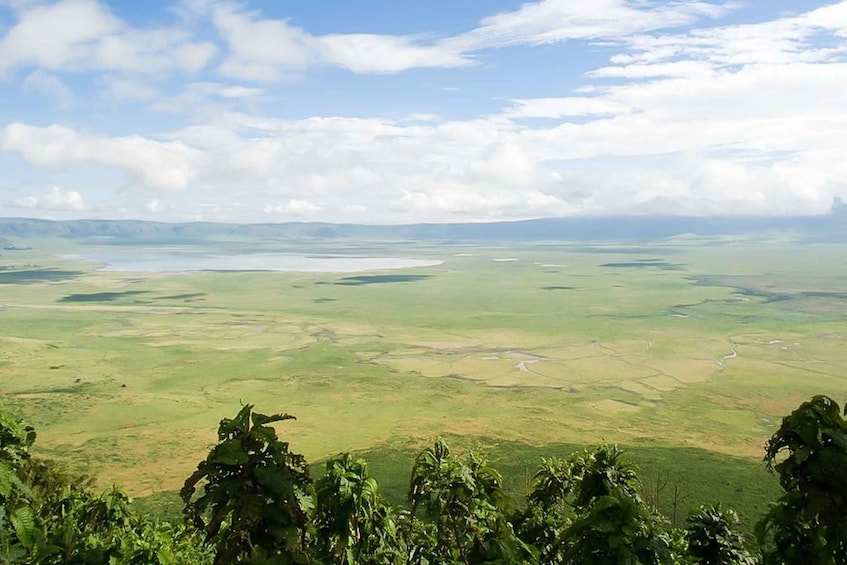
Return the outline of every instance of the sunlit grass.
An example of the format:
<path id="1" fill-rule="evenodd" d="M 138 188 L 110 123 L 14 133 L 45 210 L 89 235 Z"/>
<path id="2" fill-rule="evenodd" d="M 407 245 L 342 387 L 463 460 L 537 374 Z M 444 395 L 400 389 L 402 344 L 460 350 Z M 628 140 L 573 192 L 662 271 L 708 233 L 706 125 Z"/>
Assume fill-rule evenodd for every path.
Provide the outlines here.
<path id="1" fill-rule="evenodd" d="M 299 417 L 282 431 L 312 461 L 343 450 L 405 449 L 410 453 L 440 433 L 485 443 L 516 442 L 517 466 L 534 465 L 550 446 L 612 442 L 662 449 L 701 449 L 716 455 L 690 472 L 701 478 L 715 471 L 707 467 L 740 459 L 758 470 L 763 445 L 783 415 L 814 393 L 843 398 L 847 392 L 844 325 L 847 301 L 838 297 L 845 274 L 844 246 L 698 246 L 691 242 L 622 253 L 607 246 L 602 253 L 561 245 L 527 245 L 510 249 L 369 244 L 369 255 L 433 258 L 445 261 L 440 267 L 368 274 L 387 278 L 350 279 L 347 273 L 218 273 L 144 274 L 95 272 L 93 265 L 56 261 L 47 242 L 31 251 L 6 253 L 0 259 L 1 272 L 27 272 L 28 279 L 0 285 L 0 392 L 4 402 L 38 426 L 38 451 L 97 475 L 103 485 L 117 480 L 135 495 L 177 489 L 212 443 L 217 422 L 248 401 L 264 412 L 287 411 Z M 362 253 L 362 245 L 350 243 L 332 248 L 315 246 L 313 252 Z M 31 274 L 47 268 L 81 274 L 55 279 Z M 645 260 L 646 267 L 601 266 Z"/>

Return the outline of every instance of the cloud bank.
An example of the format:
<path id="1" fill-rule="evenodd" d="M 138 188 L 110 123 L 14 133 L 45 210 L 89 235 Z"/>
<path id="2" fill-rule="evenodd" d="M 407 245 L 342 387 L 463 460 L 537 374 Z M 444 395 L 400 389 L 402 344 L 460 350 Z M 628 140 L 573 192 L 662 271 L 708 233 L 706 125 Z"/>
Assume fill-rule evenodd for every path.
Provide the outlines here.
<path id="1" fill-rule="evenodd" d="M 95 210 L 76 192 L 54 188 L 77 173 L 88 180 L 84 192 L 96 197 L 98 215 L 236 221 L 322 220 L 391 223 L 427 221 L 478 221 L 549 216 L 629 214 L 823 214 L 837 198 L 847 199 L 847 165 L 843 157 L 847 126 L 847 2 L 830 3 L 801 13 L 744 21 L 733 3 L 605 0 L 590 5 L 552 0 L 517 4 L 513 10 L 486 16 L 462 33 L 314 33 L 294 22 L 243 4 L 187 1 L 171 7 L 171 21 L 150 26 L 129 22 L 106 4 L 92 0 L 29 3 L 12 12 L 12 22 L 0 31 L 0 77 L 8 84 L 41 96 L 55 107 L 51 123 L 11 120 L 0 124 L 0 158 L 13 159 L 19 180 L 8 178 L 10 212 L 58 210 L 84 215 Z M 436 76 L 446 81 L 432 89 L 442 97 L 457 96 L 474 87 L 475 76 L 492 76 L 516 48 L 540 53 L 537 72 L 544 74 L 550 56 L 589 54 L 600 63 L 580 69 L 558 95 L 510 97 L 499 91 L 488 92 L 486 112 L 475 111 L 466 97 L 460 116 L 443 102 L 417 101 L 410 111 L 349 115 L 341 91 L 335 111 L 309 115 L 309 84 L 332 72 L 348 73 L 360 85 L 375 84 L 404 90 L 373 93 L 376 107 L 411 93 L 407 76 Z M 145 127 L 101 128 L 72 117 L 81 97 L 73 85 L 77 76 L 92 77 L 104 101 L 145 115 Z M 300 117 L 274 110 L 296 102 Z"/>

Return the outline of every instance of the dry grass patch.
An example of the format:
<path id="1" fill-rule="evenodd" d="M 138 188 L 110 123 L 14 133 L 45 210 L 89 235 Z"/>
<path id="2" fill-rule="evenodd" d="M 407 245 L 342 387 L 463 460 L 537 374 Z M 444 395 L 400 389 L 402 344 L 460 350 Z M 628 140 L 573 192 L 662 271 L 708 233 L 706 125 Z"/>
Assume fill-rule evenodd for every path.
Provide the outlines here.
<path id="1" fill-rule="evenodd" d="M 676 378 L 670 375 L 663 374 L 641 379 L 641 382 L 646 386 L 661 392 L 670 392 L 684 387 L 685 385 Z"/>
<path id="2" fill-rule="evenodd" d="M 611 399 L 603 399 L 588 404 L 591 408 L 605 414 L 630 414 L 635 413 L 641 410 L 640 406 L 635 405 Z"/>

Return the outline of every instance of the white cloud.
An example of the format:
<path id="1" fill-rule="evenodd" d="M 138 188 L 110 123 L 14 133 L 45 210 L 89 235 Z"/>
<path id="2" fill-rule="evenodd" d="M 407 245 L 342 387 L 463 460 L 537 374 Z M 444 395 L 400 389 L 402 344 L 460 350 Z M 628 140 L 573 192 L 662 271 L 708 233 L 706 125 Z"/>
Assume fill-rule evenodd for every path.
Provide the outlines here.
<path id="1" fill-rule="evenodd" d="M 145 209 L 148 213 L 153 214 L 160 214 L 166 211 L 167 209 L 159 199 L 153 199 L 145 204 Z"/>
<path id="2" fill-rule="evenodd" d="M 584 213 L 640 213 L 653 212 L 698 214 L 731 213 L 826 213 L 835 198 L 847 197 L 846 165 L 838 157 L 847 135 L 847 99 L 843 95 L 847 74 L 847 1 L 806 13 L 756 24 L 695 29 L 683 34 L 634 35 L 622 40 L 622 51 L 612 57 L 613 64 L 587 73 L 589 80 L 627 79 L 605 87 L 602 82 L 579 89 L 586 96 L 516 100 L 503 114 L 513 119 L 530 117 L 565 118 L 566 122 L 550 127 L 527 128 L 522 131 L 523 148 L 541 162 L 555 167 L 580 202 Z"/>
<path id="3" fill-rule="evenodd" d="M 326 63 L 348 69 L 358 73 L 394 73 L 415 68 L 451 68 L 465 66 L 471 62 L 467 57 L 441 43 L 430 45 L 415 44 L 415 38 L 369 34 L 348 34 L 344 35 L 330 35 L 319 37 L 319 52 Z"/>
<path id="4" fill-rule="evenodd" d="M 253 88 L 241 86 L 223 86 L 218 89 L 217 93 L 220 97 L 233 99 L 236 98 L 246 98 L 260 96 L 264 95 L 266 91 L 260 88 Z"/>
<path id="5" fill-rule="evenodd" d="M 16 206 L 23 208 L 36 208 L 39 202 L 38 198 L 33 196 L 29 196 L 25 197 L 16 198 L 15 202 Z"/>
<path id="6" fill-rule="evenodd" d="M 49 210 L 67 210 L 80 211 L 85 209 L 85 206 L 82 195 L 76 191 L 69 191 L 63 192 L 58 187 L 54 187 L 41 201 L 42 207 Z"/>
<path id="7" fill-rule="evenodd" d="M 155 99 L 159 95 L 159 91 L 155 88 L 138 80 L 133 79 L 112 77 L 106 81 L 107 94 L 112 98 L 119 100 L 126 100 L 147 101 Z"/>
<path id="8" fill-rule="evenodd" d="M 558 42 L 574 39 L 600 40 L 611 57 L 585 73 L 581 86 L 558 97 L 524 97 L 504 102 L 502 114 L 449 120 L 426 111 L 439 108 L 423 104 L 393 119 L 317 116 L 298 120 L 232 111 L 232 107 L 254 112 L 266 101 L 286 96 L 272 86 L 261 88 L 207 77 L 174 87 L 140 74 L 109 73 L 103 80 L 118 98 L 150 99 L 153 109 L 174 112 L 166 118 L 181 125 L 154 135 L 108 135 L 57 125 L 45 127 L 16 123 L 0 129 L 0 151 L 18 154 L 34 167 L 60 173 L 82 166 L 110 176 L 97 187 L 102 194 L 125 188 L 124 175 L 147 197 L 134 205 L 136 210 L 171 218 L 257 220 L 297 218 L 386 222 L 509 219 L 556 215 L 650 213 L 820 213 L 828 210 L 834 198 L 847 196 L 847 161 L 843 157 L 847 128 L 847 2 L 762 23 L 664 31 L 662 27 L 688 24 L 728 8 L 700 2 L 665 2 L 659 10 L 649 1 L 602 0 L 598 5 L 548 1 L 525 4 L 521 9 L 484 20 L 477 30 L 454 39 L 366 35 L 314 35 L 292 24 L 233 6 L 188 0 L 180 4 L 186 18 L 212 17 L 230 48 L 221 59 L 220 73 L 249 80 L 283 80 L 318 65 L 335 65 L 360 73 L 398 72 L 409 67 L 465 65 L 476 50 L 512 45 Z M 46 207 L 47 197 L 20 197 L 18 207 Z M 151 190 L 186 191 L 169 197 L 167 211 Z M 148 44 L 167 45 L 177 36 L 146 34 Z M 131 48 L 123 53 L 127 70 L 141 64 Z M 178 92 L 166 99 L 161 92 Z"/>
<path id="9" fill-rule="evenodd" d="M 34 66 L 55 71 L 101 70 L 127 72 L 159 72 L 177 70 L 195 72 L 205 66 L 217 50 L 212 43 L 192 41 L 187 32 L 176 28 L 135 29 L 117 17 L 105 6 L 96 0 L 61 0 L 53 4 L 28 6 L 22 9 L 18 22 L 0 39 L 0 78 L 14 68 Z"/>
<path id="10" fill-rule="evenodd" d="M 661 2 L 630 0 L 594 0 L 590 2 L 578 2 L 570 0 L 543 0 L 523 4 L 520 9 L 491 16 L 482 20 L 476 29 L 455 38 L 452 42 L 467 50 L 526 44 L 534 45 L 580 39 L 616 39 L 630 34 L 690 24 L 705 17 L 715 17 L 726 12 L 732 5 L 693 1 L 681 1 Z"/>
<path id="11" fill-rule="evenodd" d="M 21 84 L 23 89 L 32 92 L 36 92 L 53 99 L 55 102 L 64 107 L 69 105 L 73 102 L 75 97 L 72 90 L 56 75 L 40 70 L 36 70 L 28 75 Z"/>
<path id="12" fill-rule="evenodd" d="M 274 82 L 291 80 L 313 66 L 336 66 L 356 73 L 389 74 L 417 68 L 455 68 L 473 64 L 473 53 L 483 49 L 581 39 L 617 39 L 626 35 L 685 24 L 726 12 L 726 6 L 697 1 L 660 3 L 627 0 L 600 0 L 588 4 L 562 0 L 545 0 L 524 4 L 520 9 L 484 18 L 474 30 L 447 38 L 423 35 L 408 36 L 364 33 L 315 35 L 283 19 L 265 18 L 262 13 L 233 2 L 215 3 L 204 0 L 183 0 L 172 8 L 181 26 L 134 29 L 97 0 L 61 0 L 51 5 L 28 5 L 21 7 L 20 20 L 0 42 L 0 74 L 19 66 L 37 66 L 53 70 L 98 70 L 128 72 L 198 71 L 206 67 L 218 51 L 210 41 L 193 40 L 191 29 L 208 17 L 227 48 L 218 72 L 229 78 L 251 81 Z"/>
<path id="13" fill-rule="evenodd" d="M 41 2 L 41 0 L 0 0 L 0 7 L 7 6 L 11 9 L 19 12 L 31 7 Z"/>
<path id="14" fill-rule="evenodd" d="M 102 137 L 85 135 L 61 126 L 36 127 L 14 122 L 0 131 L 0 150 L 12 152 L 19 152 L 28 162 L 40 167 L 62 167 L 78 163 L 91 163 L 115 167 L 128 171 L 141 182 L 150 187 L 167 190 L 181 190 L 187 187 L 193 176 L 193 154 L 189 147 L 178 141 L 162 142 L 135 135 L 122 137 Z"/>
<path id="15" fill-rule="evenodd" d="M 290 216 L 300 216 L 312 214 L 321 210 L 321 207 L 307 200 L 299 199 L 292 199 L 287 202 L 280 204 L 268 204 L 263 208 L 266 214 Z"/>
<path id="16" fill-rule="evenodd" d="M 681 59 L 687 66 L 699 61 L 713 68 L 758 64 L 773 65 L 816 62 L 824 63 L 843 58 L 847 52 L 847 46 L 843 40 L 847 37 L 847 3 L 841 2 L 801 14 L 753 24 L 745 24 L 695 29 L 683 34 L 635 35 L 626 39 L 629 52 L 612 59 L 618 65 L 636 64 L 657 65 L 672 63 Z M 835 44 L 825 47 L 818 42 L 822 40 Z"/>
<path id="17" fill-rule="evenodd" d="M 560 118 L 572 116 L 611 115 L 626 113 L 630 110 L 627 105 L 609 99 L 580 97 L 566 97 L 562 98 L 518 99 L 513 101 L 514 107 L 506 111 L 506 115 L 512 118 Z"/>
<path id="18" fill-rule="evenodd" d="M 210 11 L 215 25 L 229 47 L 229 52 L 219 69 L 224 76 L 245 80 L 270 82 L 288 80 L 315 65 L 333 65 L 358 73 L 394 73 L 417 68 L 455 68 L 474 64 L 473 53 L 479 50 L 525 44 L 533 45 L 577 39 L 617 39 L 627 35 L 692 23 L 702 18 L 715 17 L 728 11 L 731 6 L 694 1 L 661 3 L 626 0 L 601 0 L 589 3 L 564 0 L 543 0 L 525 4 L 519 9 L 483 19 L 477 27 L 465 33 L 440 39 L 424 36 L 401 36 L 362 33 L 315 35 L 284 20 L 264 18 L 259 11 L 249 11 L 238 5 L 227 3 L 215 6 L 203 5 L 197 9 Z"/>
<path id="19" fill-rule="evenodd" d="M 366 205 L 360 204 L 350 204 L 343 207 L 343 212 L 354 215 L 361 215 L 366 213 L 368 209 Z"/>
<path id="20" fill-rule="evenodd" d="M 47 210 L 54 211 L 74 211 L 79 212 L 87 209 L 82 196 L 78 191 L 63 191 L 59 188 L 54 186 L 49 193 L 41 197 L 29 196 L 16 199 L 15 204 L 19 207 L 23 208 Z"/>
<path id="21" fill-rule="evenodd" d="M 47 68 L 60 68 L 89 55 L 99 39 L 119 31 L 121 27 L 121 22 L 96 2 L 91 0 L 65 0 L 49 6 L 36 6 L 23 12 L 18 23 L 5 36 L 0 44 L 0 73 L 20 65 L 35 64 Z"/>
<path id="22" fill-rule="evenodd" d="M 213 9 L 213 19 L 215 26 L 228 44 L 229 52 L 220 67 L 221 73 L 228 77 L 249 80 L 277 81 L 286 73 L 305 70 L 309 65 L 315 63 L 314 38 L 303 30 L 289 25 L 286 21 L 263 19 L 260 14 L 253 12 L 244 12 L 234 5 L 224 4 Z"/>
<path id="23" fill-rule="evenodd" d="M 667 63 L 631 64 L 605 67 L 586 73 L 589 78 L 615 78 L 636 79 L 670 77 L 684 77 L 697 76 L 708 77 L 716 75 L 713 67 L 708 62 L 694 61 L 676 61 Z"/>
<path id="24" fill-rule="evenodd" d="M 424 44 L 414 37 L 368 34 L 333 34 L 316 36 L 283 20 L 265 18 L 258 11 L 246 11 L 234 4 L 222 4 L 212 8 L 212 18 L 216 27 L 228 45 L 230 51 L 218 70 L 225 76 L 245 80 L 272 82 L 287 79 L 315 65 L 333 65 L 359 73 L 395 73 L 413 68 L 432 67 L 454 67 L 466 65 L 469 61 L 456 51 L 439 44 Z"/>
<path id="25" fill-rule="evenodd" d="M 217 115 L 225 112 L 228 107 L 237 105 L 241 102 L 270 97 L 265 89 L 213 82 L 193 82 L 186 85 L 181 92 L 170 96 L 159 96 L 151 105 L 152 111 L 178 114 L 191 113 L 198 114 L 202 112 L 212 115 Z"/>
<path id="26" fill-rule="evenodd" d="M 197 149 L 207 152 L 209 165 L 199 182 L 214 178 L 224 194 L 236 190 L 244 198 L 272 195 L 276 203 L 261 206 L 266 213 L 284 216 L 304 215 L 340 220 L 352 213 L 371 221 L 409 221 L 426 217 L 432 219 L 474 219 L 480 216 L 510 218 L 572 212 L 572 205 L 543 190 L 555 181 L 556 175 L 542 166 L 534 156 L 527 154 L 513 125 L 503 120 L 480 120 L 473 122 L 419 122 L 353 119 L 259 120 L 241 115 L 223 116 L 219 125 L 176 132 L 173 136 L 194 144 Z M 265 133 L 256 138 L 257 125 Z"/>

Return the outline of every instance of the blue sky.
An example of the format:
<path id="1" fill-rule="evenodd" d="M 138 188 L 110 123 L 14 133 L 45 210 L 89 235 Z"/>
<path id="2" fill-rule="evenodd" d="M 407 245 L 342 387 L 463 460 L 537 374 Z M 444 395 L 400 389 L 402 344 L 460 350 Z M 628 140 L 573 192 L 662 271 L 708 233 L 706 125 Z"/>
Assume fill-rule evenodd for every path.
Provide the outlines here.
<path id="1" fill-rule="evenodd" d="M 551 216 L 642 214 L 825 214 L 847 191 L 847 2 L 680 0 L 398 1 L 387 0 L 210 1 L 0 0 L 0 216 L 250 222 L 321 220 L 366 223 L 485 221 Z"/>

